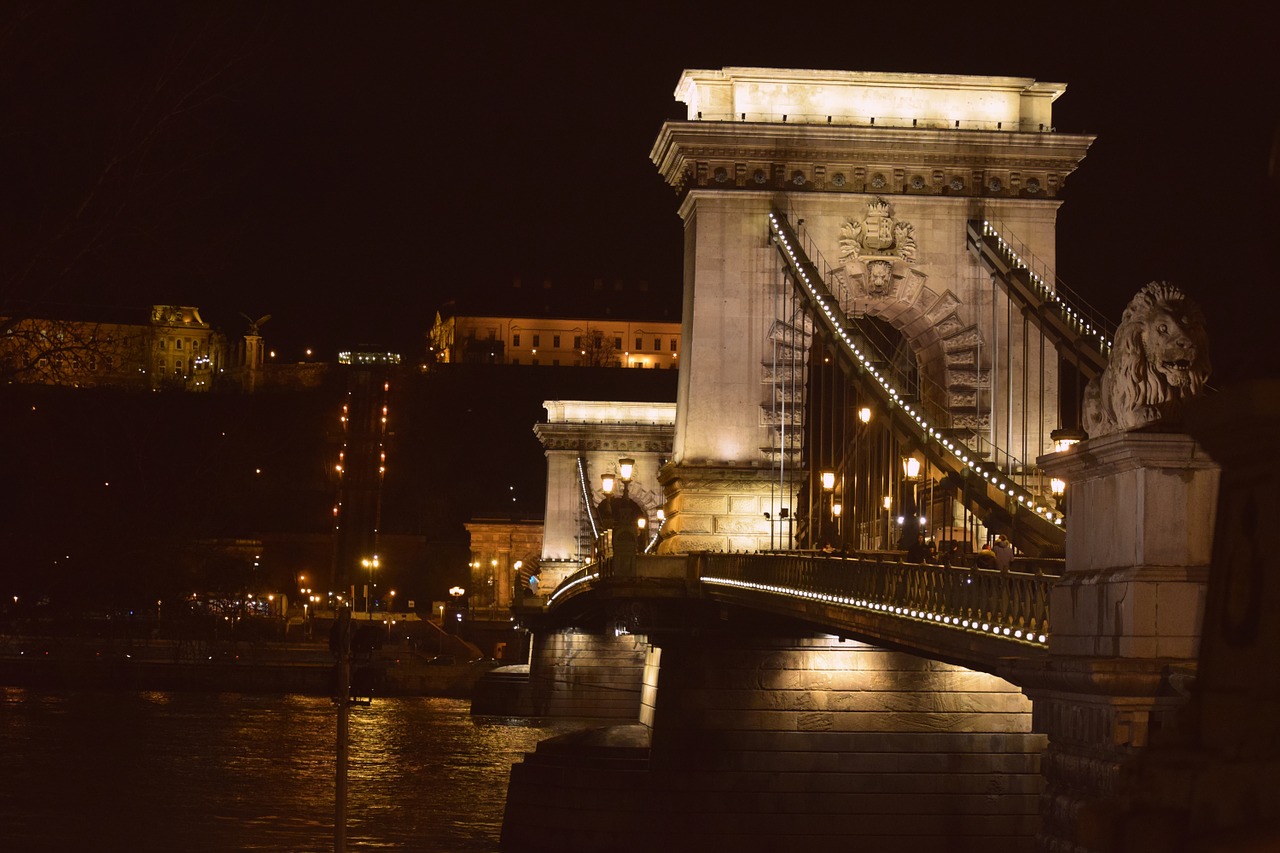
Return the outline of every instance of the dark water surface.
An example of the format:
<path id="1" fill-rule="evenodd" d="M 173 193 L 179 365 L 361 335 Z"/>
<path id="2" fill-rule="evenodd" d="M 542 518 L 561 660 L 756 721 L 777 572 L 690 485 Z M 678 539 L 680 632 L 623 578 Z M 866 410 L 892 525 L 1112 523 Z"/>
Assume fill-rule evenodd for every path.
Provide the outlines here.
<path id="1" fill-rule="evenodd" d="M 0 687 L 0 851 L 333 851 L 336 710 L 327 698 L 289 695 L 92 692 L 56 692 Z M 542 739 L 589 725 L 584 722 L 545 722 L 471 717 L 465 699 L 385 698 L 351 713 L 347 846 L 349 850 L 401 850 L 431 853 L 496 852 L 510 767 Z"/>

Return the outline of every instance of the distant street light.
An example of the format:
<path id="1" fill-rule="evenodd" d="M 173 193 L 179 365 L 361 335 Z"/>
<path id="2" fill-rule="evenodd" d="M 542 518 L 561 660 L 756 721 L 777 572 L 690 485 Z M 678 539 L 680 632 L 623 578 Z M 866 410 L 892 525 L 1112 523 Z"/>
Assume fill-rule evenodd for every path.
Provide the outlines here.
<path id="1" fill-rule="evenodd" d="M 380 565 L 379 555 L 375 554 L 370 558 L 365 558 L 361 560 L 361 565 L 365 568 L 369 570 L 369 583 L 366 589 L 365 599 L 366 605 L 366 614 L 368 615 L 371 610 L 371 601 L 375 587 L 375 571 Z"/>

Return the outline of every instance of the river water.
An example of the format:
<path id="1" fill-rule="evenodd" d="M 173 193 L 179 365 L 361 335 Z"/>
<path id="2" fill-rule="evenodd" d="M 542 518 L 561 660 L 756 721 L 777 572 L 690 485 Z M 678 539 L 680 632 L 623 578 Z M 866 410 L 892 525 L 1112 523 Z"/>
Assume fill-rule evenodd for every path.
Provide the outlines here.
<path id="1" fill-rule="evenodd" d="M 291 695 L 35 691 L 0 686 L 0 851 L 43 851 L 333 851 L 336 710 L 327 698 Z M 351 713 L 347 845 L 349 850 L 399 850 L 429 853 L 496 853 L 510 767 L 545 738 L 590 725 L 584 721 L 540 721 L 471 717 L 467 700 L 428 698 L 380 699 Z"/>

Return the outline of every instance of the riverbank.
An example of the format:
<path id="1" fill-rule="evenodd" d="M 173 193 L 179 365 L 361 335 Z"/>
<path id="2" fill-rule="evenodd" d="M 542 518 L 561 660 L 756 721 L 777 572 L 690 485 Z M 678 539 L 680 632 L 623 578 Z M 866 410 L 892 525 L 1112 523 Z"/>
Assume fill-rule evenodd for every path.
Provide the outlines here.
<path id="1" fill-rule="evenodd" d="M 161 639 L 130 640 L 66 637 L 8 637 L 0 638 L 0 685 L 61 689 L 99 689 L 306 694 L 332 695 L 335 665 L 326 643 L 227 642 L 195 642 Z M 357 659 L 353 668 L 378 696 L 432 696 L 469 698 L 480 677 L 502 663 L 426 652 L 405 643 L 376 649 Z"/>

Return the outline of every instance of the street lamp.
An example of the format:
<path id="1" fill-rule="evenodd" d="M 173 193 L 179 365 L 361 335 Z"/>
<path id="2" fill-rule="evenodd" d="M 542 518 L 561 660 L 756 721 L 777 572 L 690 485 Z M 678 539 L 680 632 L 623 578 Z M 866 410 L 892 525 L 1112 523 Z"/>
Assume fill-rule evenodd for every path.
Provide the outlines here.
<path id="1" fill-rule="evenodd" d="M 461 597 L 465 594 L 465 589 L 459 586 L 453 586 L 448 591 L 454 602 L 453 609 L 456 616 L 456 621 L 461 621 L 460 602 Z M 442 628 L 443 631 L 443 623 Z"/>
<path id="2" fill-rule="evenodd" d="M 389 592 L 390 600 L 389 609 L 391 613 L 394 613 L 394 599 L 396 595 L 396 590 L 390 590 Z"/>
<path id="3" fill-rule="evenodd" d="M 380 566 L 379 556 L 375 554 L 370 558 L 364 558 L 361 562 L 362 566 L 369 570 L 369 583 L 366 589 L 366 614 L 369 615 L 371 608 L 371 600 L 375 586 L 374 580 L 376 569 Z"/>
<path id="4" fill-rule="evenodd" d="M 883 549 L 888 551 L 891 538 L 891 530 L 892 518 L 890 514 L 892 507 L 893 500 L 891 495 L 885 495 L 883 499 L 883 505 L 886 517 L 886 533 L 885 540 L 883 544 Z"/>
<path id="5" fill-rule="evenodd" d="M 490 560 L 491 571 L 488 577 L 487 582 L 489 589 L 491 616 L 492 619 L 496 614 L 496 598 L 497 594 L 496 575 L 498 564 L 497 558 Z"/>

